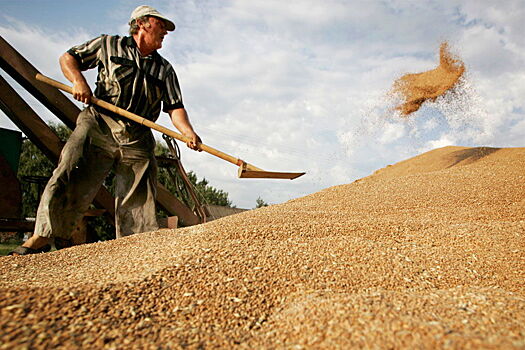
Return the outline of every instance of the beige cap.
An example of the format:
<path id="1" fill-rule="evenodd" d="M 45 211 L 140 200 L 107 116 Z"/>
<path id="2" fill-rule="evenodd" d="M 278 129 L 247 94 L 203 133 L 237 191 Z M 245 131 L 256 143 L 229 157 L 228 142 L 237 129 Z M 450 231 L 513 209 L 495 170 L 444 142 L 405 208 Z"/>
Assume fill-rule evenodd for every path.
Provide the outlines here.
<path id="1" fill-rule="evenodd" d="M 139 6 L 132 12 L 129 23 L 127 23 L 131 25 L 131 22 L 136 19 L 145 16 L 151 16 L 159 18 L 165 21 L 166 25 L 166 30 L 169 31 L 173 31 L 175 28 L 175 24 L 170 20 L 159 12 L 154 8 L 150 6 L 144 5 L 140 5 L 142 6 Z"/>

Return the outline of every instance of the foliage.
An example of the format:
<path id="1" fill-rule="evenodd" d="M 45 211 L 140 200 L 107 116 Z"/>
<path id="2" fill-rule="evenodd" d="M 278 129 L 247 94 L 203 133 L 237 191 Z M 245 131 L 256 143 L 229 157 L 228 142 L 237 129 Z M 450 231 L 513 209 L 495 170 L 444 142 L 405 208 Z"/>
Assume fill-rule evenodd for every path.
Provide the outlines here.
<path id="1" fill-rule="evenodd" d="M 12 242 L 17 242 L 21 241 L 24 234 L 20 232 L 0 232 L 0 244 L 2 244 Z"/>
<path id="2" fill-rule="evenodd" d="M 261 197 L 258 197 L 256 201 L 256 206 L 255 208 L 267 207 L 269 204 L 264 201 Z"/>
<path id="3" fill-rule="evenodd" d="M 38 201 L 48 179 L 51 175 L 56 165 L 51 162 L 27 137 L 22 143 L 18 174 L 22 190 L 22 217 L 35 217 L 38 205 Z M 64 141 L 68 138 L 71 132 L 65 125 L 52 123 L 49 125 L 57 135 Z M 33 177 L 41 177 L 41 181 L 34 182 L 38 180 Z"/>

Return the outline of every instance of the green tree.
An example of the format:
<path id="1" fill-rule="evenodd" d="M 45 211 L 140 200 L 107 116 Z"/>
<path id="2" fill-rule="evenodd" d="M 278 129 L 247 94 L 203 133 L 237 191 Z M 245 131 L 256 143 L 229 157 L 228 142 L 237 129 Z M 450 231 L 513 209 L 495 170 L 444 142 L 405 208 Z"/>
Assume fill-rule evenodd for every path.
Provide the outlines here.
<path id="1" fill-rule="evenodd" d="M 267 207 L 269 204 L 264 201 L 261 197 L 258 197 L 256 201 L 256 206 L 255 208 Z"/>
<path id="2" fill-rule="evenodd" d="M 22 217 L 34 217 L 38 206 L 38 202 L 42 191 L 48 178 L 51 176 L 55 166 L 29 139 L 25 138 L 22 143 L 19 166 L 18 173 L 18 177 L 21 184 L 22 192 Z M 71 132 L 65 125 L 51 122 L 50 127 L 59 137 L 63 141 L 67 140 Z"/>

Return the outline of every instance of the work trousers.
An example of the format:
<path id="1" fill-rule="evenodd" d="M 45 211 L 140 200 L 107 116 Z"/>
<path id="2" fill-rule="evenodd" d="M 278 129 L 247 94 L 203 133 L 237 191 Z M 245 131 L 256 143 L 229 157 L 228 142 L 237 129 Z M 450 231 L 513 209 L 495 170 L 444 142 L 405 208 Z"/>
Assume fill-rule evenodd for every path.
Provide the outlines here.
<path id="1" fill-rule="evenodd" d="M 155 206 L 157 166 L 154 154 L 155 143 L 151 130 L 130 132 L 129 122 L 122 121 L 99 112 L 93 107 L 88 107 L 79 114 L 76 127 L 62 150 L 59 163 L 45 189 L 38 208 L 35 227 L 35 234 L 44 237 L 57 237 L 69 239 L 90 205 L 108 173 L 113 169 L 115 174 L 115 225 L 117 238 L 140 232 L 152 231 L 158 229 Z"/>

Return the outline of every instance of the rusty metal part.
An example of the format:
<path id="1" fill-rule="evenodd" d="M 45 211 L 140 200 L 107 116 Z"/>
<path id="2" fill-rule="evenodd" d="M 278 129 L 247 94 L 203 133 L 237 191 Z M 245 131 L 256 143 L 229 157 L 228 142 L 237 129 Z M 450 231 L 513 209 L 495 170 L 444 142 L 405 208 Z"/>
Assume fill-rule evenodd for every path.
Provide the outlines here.
<path id="1" fill-rule="evenodd" d="M 201 220 L 201 223 L 205 223 L 207 216 L 205 210 L 197 196 L 194 190 L 194 186 L 189 179 L 180 159 L 180 151 L 174 139 L 167 135 L 163 135 L 164 140 L 167 144 L 173 158 L 176 162 L 176 170 L 183 182 L 186 190 L 190 196 L 193 202 L 194 206 L 194 210 Z M 176 176 L 170 171 L 171 169 L 167 168 L 168 172 L 172 179 L 172 181 L 176 182 Z"/>

